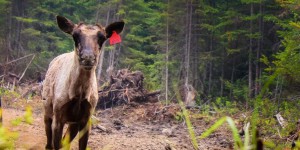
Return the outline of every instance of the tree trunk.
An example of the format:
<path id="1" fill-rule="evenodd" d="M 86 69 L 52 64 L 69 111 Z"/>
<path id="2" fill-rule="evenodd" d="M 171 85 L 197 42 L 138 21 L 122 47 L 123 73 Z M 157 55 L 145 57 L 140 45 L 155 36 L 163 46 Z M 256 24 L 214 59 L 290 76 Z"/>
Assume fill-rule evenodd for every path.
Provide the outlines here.
<path id="1" fill-rule="evenodd" d="M 253 41 L 252 37 L 250 37 L 249 44 L 249 48 L 248 63 L 248 91 L 249 89 L 248 94 L 248 98 L 252 98 L 252 89 L 253 85 L 252 82 L 253 84 L 252 77 L 252 56 L 253 48 L 252 50 L 253 45 Z M 253 32 L 253 22 L 251 18 L 250 23 L 250 34 L 254 33 Z M 252 18 L 253 15 L 253 3 L 251 3 L 250 10 L 250 14 Z M 246 106 L 248 109 L 248 103 L 247 101 Z"/>
<path id="2" fill-rule="evenodd" d="M 212 83 L 212 76 L 213 72 L 212 74 L 213 63 L 212 60 L 210 60 L 209 65 L 209 77 L 208 90 L 208 95 L 212 94 L 211 93 Z"/>
<path id="3" fill-rule="evenodd" d="M 190 58 L 190 54 L 191 34 L 191 30 L 192 14 L 192 0 L 189 5 L 189 3 L 187 3 L 187 26 L 186 43 L 186 52 L 185 69 L 186 69 L 185 72 L 185 83 L 186 89 L 189 81 L 189 72 L 190 66 L 189 68 Z"/>
<path id="4" fill-rule="evenodd" d="M 114 65 L 115 55 L 117 45 L 114 45 L 114 49 L 109 51 L 109 64 L 107 68 L 107 78 L 109 81 L 109 79 L 112 74 L 114 69 Z"/>
<path id="5" fill-rule="evenodd" d="M 210 46 L 209 48 L 210 54 L 209 58 L 210 56 L 209 65 L 209 75 L 208 90 L 208 95 L 211 95 L 212 81 L 212 73 L 213 75 L 212 71 L 213 63 L 212 57 L 213 49 L 213 37 L 214 39 L 213 35 L 213 31 L 211 31 L 210 34 Z"/>
<path id="6" fill-rule="evenodd" d="M 261 46 L 260 56 L 260 58 L 264 48 L 264 27 L 265 23 L 263 19 L 263 17 L 261 17 L 262 20 L 261 21 L 262 25 L 261 23 L 261 30 L 262 36 L 260 40 L 261 40 L 260 44 L 261 44 L 260 48 Z M 260 9 L 261 9 L 262 14 L 264 17 L 264 3 L 263 3 Z M 263 68 L 262 70 L 260 65 L 259 74 L 260 79 L 262 76 L 262 74 Z M 258 84 L 259 82 L 259 87 L 262 87 L 262 83 L 261 80 L 259 80 Z"/>
<path id="7" fill-rule="evenodd" d="M 99 60 L 97 73 L 97 77 L 98 83 L 100 83 L 101 75 L 103 68 L 103 61 L 105 53 L 105 49 L 103 47 L 101 50 L 101 53 L 99 57 L 100 57 Z M 109 6 L 107 14 L 106 22 L 105 26 L 107 26 L 109 21 L 110 15 L 111 6 L 109 4 Z"/>
<path id="8" fill-rule="evenodd" d="M 233 60 L 233 62 L 231 74 L 231 81 L 230 79 L 231 83 L 229 84 L 231 84 L 229 97 L 230 97 L 231 101 L 233 98 L 233 88 L 235 87 L 232 86 L 234 82 L 235 67 L 235 60 Z"/>
<path id="9" fill-rule="evenodd" d="M 166 50 L 165 65 L 165 97 L 166 103 L 167 105 L 168 97 L 168 86 L 169 82 L 168 84 L 169 76 L 168 74 L 169 70 L 168 72 L 169 67 L 168 69 L 169 55 L 169 15 L 168 17 L 169 13 L 169 0 L 168 0 L 167 7 L 167 17 L 166 15 L 167 22 L 166 27 L 167 25 L 166 33 L 167 31 L 166 36 Z"/>
<path id="10" fill-rule="evenodd" d="M 222 97 L 223 96 L 224 86 L 224 67 L 225 59 L 224 61 L 225 55 L 225 49 L 223 49 L 222 52 L 222 59 L 221 68 L 221 72 L 220 87 L 220 96 Z"/>
<path id="11" fill-rule="evenodd" d="M 233 60 L 231 74 L 230 84 L 231 84 L 229 97 L 231 98 L 229 99 L 233 99 L 233 89 L 234 87 L 232 86 L 234 82 L 235 76 L 235 68 L 236 60 L 234 56 Z M 238 48 L 239 41 L 239 38 L 238 37 L 235 41 L 234 39 L 233 48 L 236 49 Z M 234 24 L 234 30 L 237 30 L 238 26 L 238 24 L 236 21 Z"/>
<path id="12" fill-rule="evenodd" d="M 186 21 L 187 19 L 186 26 L 186 34 L 187 32 L 185 39 L 186 43 L 185 48 L 186 46 L 185 55 L 185 60 L 184 65 L 185 63 L 184 69 L 185 67 L 184 74 L 184 83 L 185 95 L 184 99 L 186 102 L 188 88 L 189 80 L 189 75 L 190 65 L 189 67 L 190 61 L 190 56 L 191 38 L 191 31 L 192 13 L 192 1 L 189 2 L 191 3 L 187 2 L 186 5 L 187 3 L 186 8 L 187 9 L 186 16 Z"/>
<path id="13" fill-rule="evenodd" d="M 263 20 L 262 11 L 262 3 L 260 0 L 260 5 L 259 12 L 261 16 L 259 18 L 259 33 L 261 36 L 262 37 L 258 39 L 257 42 L 256 60 L 255 69 L 256 67 L 255 71 L 256 75 L 255 73 L 255 95 L 258 95 L 260 88 L 260 61 L 259 61 L 261 53 L 261 38 L 263 37 L 262 34 L 263 34 L 262 31 L 262 24 Z"/>
<path id="14" fill-rule="evenodd" d="M 110 55 L 109 60 L 109 65 L 107 69 L 107 80 L 108 80 L 111 78 L 109 77 L 113 75 L 113 71 L 115 67 L 115 63 L 116 57 L 115 59 L 116 55 L 117 47 L 118 47 L 120 51 L 121 46 L 120 44 L 116 44 L 115 46 L 114 44 L 114 49 L 109 51 L 109 57 Z M 119 20 L 119 16 L 118 17 L 117 15 L 116 20 Z"/>

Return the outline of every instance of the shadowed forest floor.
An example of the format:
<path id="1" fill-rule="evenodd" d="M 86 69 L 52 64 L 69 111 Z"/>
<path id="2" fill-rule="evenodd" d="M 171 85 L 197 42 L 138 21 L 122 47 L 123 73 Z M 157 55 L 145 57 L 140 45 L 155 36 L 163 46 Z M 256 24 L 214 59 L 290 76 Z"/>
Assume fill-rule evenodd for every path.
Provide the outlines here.
<path id="1" fill-rule="evenodd" d="M 193 149 L 186 126 L 184 121 L 178 121 L 179 119 L 175 117 L 179 109 L 179 106 L 175 104 L 165 107 L 158 103 L 146 103 L 140 104 L 132 103 L 134 104 L 119 106 L 103 110 L 98 110 L 95 114 L 96 118 L 101 121 L 93 125 L 89 140 L 88 146 L 93 150 L 95 149 L 112 150 L 165 150 L 191 150 Z M 19 137 L 15 142 L 16 149 L 27 149 L 36 150 L 43 149 L 46 142 L 46 137 L 44 131 L 42 101 L 35 97 L 34 100 L 23 103 L 18 102 L 18 104 L 5 104 L 3 111 L 4 126 L 19 133 Z M 198 140 L 198 142 L 200 149 L 232 149 L 231 133 L 225 128 L 210 135 L 209 138 Z M 33 121 L 32 125 L 23 123 L 17 126 L 12 126 L 11 121 L 18 117 L 22 116 L 25 112 L 22 108 L 29 105 L 33 110 Z M 192 121 L 197 137 L 210 126 L 215 122 L 213 121 L 209 121 L 204 117 L 199 116 L 192 119 Z M 78 138 L 72 142 L 72 149 L 77 149 Z"/>

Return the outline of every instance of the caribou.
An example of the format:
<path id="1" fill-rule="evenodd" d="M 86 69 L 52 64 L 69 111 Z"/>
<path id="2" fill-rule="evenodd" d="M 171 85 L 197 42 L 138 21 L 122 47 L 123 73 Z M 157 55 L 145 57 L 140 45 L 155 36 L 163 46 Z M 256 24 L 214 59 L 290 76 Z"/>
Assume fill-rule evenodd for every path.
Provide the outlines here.
<path id="1" fill-rule="evenodd" d="M 44 110 L 45 108 L 44 118 L 45 128 L 47 139 L 46 149 L 60 149 L 62 146 L 62 140 L 68 138 L 70 142 L 72 141 L 79 132 L 84 132 L 83 133 L 79 140 L 79 150 L 86 150 L 91 125 L 89 122 L 91 115 L 92 115 L 98 100 L 98 89 L 95 70 L 97 66 L 102 44 L 114 34 L 118 34 L 122 32 L 124 25 L 124 21 L 115 22 L 105 27 L 98 24 L 93 25 L 89 25 L 82 23 L 75 24 L 67 18 L 58 15 L 56 18 L 58 26 L 62 31 L 72 36 L 74 43 L 74 51 L 60 55 L 52 60 L 47 71 L 43 85 L 42 97 L 44 102 Z M 63 132 L 64 124 L 68 124 L 68 128 L 63 138 Z"/>

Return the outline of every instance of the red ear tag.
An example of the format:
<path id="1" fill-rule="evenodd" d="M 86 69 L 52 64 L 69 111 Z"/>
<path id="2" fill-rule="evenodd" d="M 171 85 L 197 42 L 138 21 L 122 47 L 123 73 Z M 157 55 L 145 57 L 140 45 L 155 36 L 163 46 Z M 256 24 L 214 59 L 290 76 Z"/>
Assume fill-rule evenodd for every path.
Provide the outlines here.
<path id="1" fill-rule="evenodd" d="M 113 45 L 121 42 L 121 38 L 120 35 L 117 34 L 116 31 L 113 31 L 113 32 L 110 38 L 110 45 Z"/>

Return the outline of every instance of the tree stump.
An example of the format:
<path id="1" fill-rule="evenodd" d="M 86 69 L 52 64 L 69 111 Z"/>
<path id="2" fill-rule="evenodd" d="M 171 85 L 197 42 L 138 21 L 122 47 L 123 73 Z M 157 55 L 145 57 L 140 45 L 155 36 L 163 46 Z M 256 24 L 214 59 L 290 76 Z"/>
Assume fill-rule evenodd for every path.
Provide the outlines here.
<path id="1" fill-rule="evenodd" d="M 141 71 L 137 71 L 131 72 L 130 70 L 126 69 L 122 69 L 117 71 L 116 75 L 111 75 L 110 79 L 111 80 L 107 82 L 107 85 L 103 87 L 103 89 L 99 91 L 99 101 L 97 107 L 98 108 L 106 109 L 116 105 L 125 104 L 127 104 L 133 102 L 143 102 L 148 101 L 151 99 L 153 102 L 153 96 L 156 101 L 158 100 L 157 95 L 159 95 L 160 91 L 151 92 L 149 93 L 143 86 L 144 75 Z"/>

